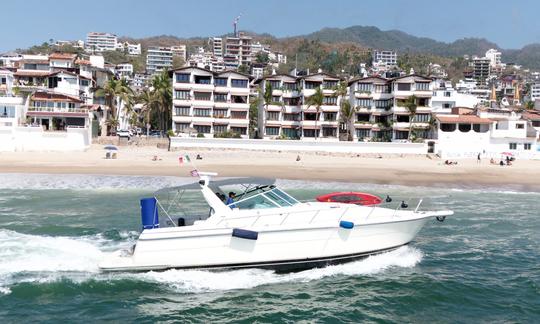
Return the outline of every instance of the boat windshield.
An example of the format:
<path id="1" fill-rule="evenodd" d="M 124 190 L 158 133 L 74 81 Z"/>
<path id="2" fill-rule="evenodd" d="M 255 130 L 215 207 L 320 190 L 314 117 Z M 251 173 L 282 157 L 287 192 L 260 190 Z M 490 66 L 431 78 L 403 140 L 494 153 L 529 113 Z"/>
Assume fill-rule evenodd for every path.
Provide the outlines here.
<path id="1" fill-rule="evenodd" d="M 259 209 L 274 208 L 289 207 L 297 204 L 300 202 L 285 192 L 272 185 L 268 186 L 260 186 L 245 192 L 237 197 L 234 202 L 228 205 L 229 207 L 243 209 Z"/>

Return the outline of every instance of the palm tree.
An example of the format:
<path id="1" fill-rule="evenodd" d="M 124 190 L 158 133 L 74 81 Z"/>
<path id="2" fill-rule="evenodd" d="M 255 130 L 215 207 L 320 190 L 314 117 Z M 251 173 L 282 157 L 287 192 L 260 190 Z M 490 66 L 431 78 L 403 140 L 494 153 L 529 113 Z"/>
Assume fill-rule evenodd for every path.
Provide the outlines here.
<path id="1" fill-rule="evenodd" d="M 142 104 L 142 112 L 144 117 L 144 121 L 146 125 L 146 134 L 148 138 L 149 132 L 151 125 L 151 113 L 155 110 L 156 106 L 156 99 L 153 92 L 148 89 L 144 89 L 140 95 L 138 96 L 137 101 Z"/>
<path id="2" fill-rule="evenodd" d="M 347 129 L 347 141 L 354 141 L 354 123 L 355 111 L 353 107 L 351 106 L 350 102 L 346 96 L 347 94 L 347 90 L 348 86 L 346 81 L 341 81 L 338 85 L 336 89 L 336 94 L 340 99 L 340 116 L 341 122 L 345 124 Z"/>
<path id="3" fill-rule="evenodd" d="M 321 106 L 323 105 L 324 99 L 324 95 L 323 95 L 321 87 L 317 87 L 317 88 L 314 94 L 307 98 L 305 104 L 306 104 L 308 109 L 313 106 L 316 108 L 315 130 L 315 138 L 316 140 L 318 136 L 317 131 L 318 130 L 317 125 L 317 120 L 318 122 Z"/>
<path id="4" fill-rule="evenodd" d="M 108 125 L 112 128 L 118 125 L 118 113 L 116 108 L 118 102 L 118 106 L 121 106 L 122 101 L 127 102 L 131 102 L 132 91 L 125 79 L 118 80 L 113 78 L 107 81 L 104 86 L 96 91 L 96 96 L 101 96 L 105 97 L 106 103 L 109 107 L 110 111 L 108 118 Z M 112 122 L 113 119 L 116 122 Z"/>
<path id="5" fill-rule="evenodd" d="M 416 116 L 417 106 L 416 99 L 417 99 L 415 95 L 409 96 L 406 100 L 404 105 L 408 111 L 410 115 L 409 122 L 410 126 L 409 127 L 408 138 L 409 142 L 411 139 L 412 131 L 414 120 Z"/>
<path id="6" fill-rule="evenodd" d="M 273 90 L 271 85 L 268 79 L 265 83 L 265 90 L 263 96 L 263 100 L 265 108 L 264 115 L 264 128 L 262 133 L 263 137 L 266 132 L 266 123 L 268 111 L 268 107 L 272 102 L 272 96 Z"/>
<path id="7" fill-rule="evenodd" d="M 355 110 L 348 100 L 341 102 L 341 104 L 340 113 L 342 122 L 346 125 L 347 129 L 347 140 L 349 141 L 353 141 L 354 139 L 354 133 L 353 133 L 355 129 L 354 122 Z"/>
<path id="8" fill-rule="evenodd" d="M 171 119 L 172 95 L 172 84 L 167 71 L 163 71 L 162 73 L 157 75 L 153 78 L 151 83 L 152 87 L 152 91 L 155 99 L 157 109 L 159 124 L 160 129 L 166 132 Z"/>

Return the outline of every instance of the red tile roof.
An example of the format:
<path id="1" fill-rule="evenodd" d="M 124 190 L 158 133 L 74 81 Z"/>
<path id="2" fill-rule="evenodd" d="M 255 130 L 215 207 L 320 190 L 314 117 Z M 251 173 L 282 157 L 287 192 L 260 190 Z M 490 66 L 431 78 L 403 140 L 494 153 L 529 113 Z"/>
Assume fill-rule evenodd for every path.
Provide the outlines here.
<path id="1" fill-rule="evenodd" d="M 77 55 L 76 54 L 68 53 L 53 53 L 49 55 L 49 59 L 60 59 L 69 60 L 73 60 L 75 59 Z"/>
<path id="2" fill-rule="evenodd" d="M 64 101 L 77 102 L 82 103 L 83 101 L 79 98 L 73 96 L 62 94 L 46 92 L 37 92 L 32 95 L 32 100 L 49 101 Z"/>

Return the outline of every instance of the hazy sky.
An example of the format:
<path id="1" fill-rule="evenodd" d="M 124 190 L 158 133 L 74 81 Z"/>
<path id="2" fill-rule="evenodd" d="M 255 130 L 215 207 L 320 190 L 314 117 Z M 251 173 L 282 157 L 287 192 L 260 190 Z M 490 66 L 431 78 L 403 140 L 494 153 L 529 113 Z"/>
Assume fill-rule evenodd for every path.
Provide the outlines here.
<path id="1" fill-rule="evenodd" d="M 92 0 L 88 1 L 72 0 L 45 0 L 6 1 L 1 2 L 0 52 L 29 46 L 53 39 L 66 40 L 85 39 L 86 32 L 93 31 L 111 32 L 121 36 L 143 37 L 166 34 L 183 37 L 220 35 L 232 31 L 232 20 L 241 13 L 239 29 L 260 32 L 267 32 L 277 36 L 289 36 L 309 33 L 325 27 L 346 27 L 354 25 L 372 25 L 384 30 L 398 29 L 417 36 L 424 36 L 448 42 L 465 37 L 483 37 L 495 42 L 503 48 L 519 48 L 529 43 L 540 42 L 540 0 L 487 1 L 483 0 L 453 0 L 447 1 L 429 0 L 332 0 L 275 0 L 187 1 L 175 0 Z"/>

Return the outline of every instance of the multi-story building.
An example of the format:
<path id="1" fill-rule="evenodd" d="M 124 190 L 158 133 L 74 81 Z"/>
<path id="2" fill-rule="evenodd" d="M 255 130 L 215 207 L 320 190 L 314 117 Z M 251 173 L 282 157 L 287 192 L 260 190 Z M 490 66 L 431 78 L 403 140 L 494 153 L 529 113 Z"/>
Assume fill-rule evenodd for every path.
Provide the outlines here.
<path id="1" fill-rule="evenodd" d="M 120 78 L 131 79 L 133 75 L 134 70 L 133 69 L 133 65 L 130 63 L 120 63 L 122 64 L 117 64 L 115 69 L 116 71 L 116 73 Z"/>
<path id="2" fill-rule="evenodd" d="M 168 69 L 172 67 L 173 59 L 173 53 L 170 47 L 149 47 L 147 51 L 146 70 L 148 74 L 155 74 L 163 71 Z"/>
<path id="3" fill-rule="evenodd" d="M 464 107 L 473 108 L 483 101 L 476 96 L 468 93 L 461 93 L 455 89 L 450 81 L 443 81 L 437 80 L 433 82 L 433 94 L 431 104 L 433 114 L 434 113 L 449 113 L 453 107 Z"/>
<path id="4" fill-rule="evenodd" d="M 241 34 L 237 37 L 226 37 L 226 49 L 224 57 L 225 64 L 226 68 L 236 68 L 241 65 L 249 65 L 251 62 L 251 50 L 252 38 Z"/>
<path id="5" fill-rule="evenodd" d="M 341 79 L 325 73 L 317 73 L 300 77 L 296 77 L 289 75 L 271 75 L 260 80 L 260 91 L 264 93 L 269 86 L 272 91 L 272 101 L 267 103 L 261 102 L 259 121 L 259 135 L 265 138 L 274 138 L 281 137 L 297 139 L 309 139 L 314 140 L 318 138 L 325 140 L 337 140 L 339 135 L 339 99 L 336 92 L 337 87 Z M 307 99 L 314 94 L 320 86 L 324 97 L 322 107 L 306 105 Z"/>
<path id="6" fill-rule="evenodd" d="M 51 70 L 55 71 L 59 70 L 74 71 L 75 69 L 75 61 L 77 56 L 76 54 L 66 53 L 53 53 L 49 55 L 49 65 Z"/>
<path id="7" fill-rule="evenodd" d="M 220 134 L 231 133 L 237 134 L 243 138 L 248 138 L 249 122 L 249 102 L 250 90 L 249 85 L 250 77 L 237 72 L 227 71 L 218 73 L 197 67 L 183 67 L 170 72 L 173 79 L 173 105 L 172 109 L 173 129 L 178 135 L 189 134 L 202 134 L 206 137 L 221 136 Z"/>
<path id="8" fill-rule="evenodd" d="M 187 56 L 186 45 L 178 45 L 170 47 L 174 57 L 175 56 L 182 58 L 184 62 L 187 60 Z"/>
<path id="9" fill-rule="evenodd" d="M 381 50 L 374 50 L 372 56 L 372 62 L 373 66 L 381 65 L 382 64 L 386 66 L 397 66 L 397 54 L 395 51 Z"/>
<path id="10" fill-rule="evenodd" d="M 491 60 L 488 58 L 484 58 L 486 57 L 480 58 L 477 57 L 473 59 L 472 63 L 473 73 L 473 77 L 477 82 L 479 84 L 484 84 L 485 82 L 488 78 L 490 74 L 490 68 Z"/>
<path id="11" fill-rule="evenodd" d="M 354 123 L 355 129 L 354 134 L 354 138 L 360 140 L 368 138 L 379 140 L 390 140 L 392 137 L 392 127 L 393 117 L 392 110 L 394 97 L 392 91 L 392 85 L 391 80 L 380 77 L 363 77 L 349 81 L 349 99 L 351 106 L 355 108 Z"/>
<path id="12" fill-rule="evenodd" d="M 214 37 L 209 39 L 212 45 L 212 52 L 215 57 L 223 57 L 224 52 L 223 49 L 223 39 L 219 37 Z"/>
<path id="13" fill-rule="evenodd" d="M 119 52 L 120 51 L 124 52 L 131 56 L 137 56 L 141 55 L 142 51 L 141 44 L 131 44 L 128 42 L 124 42 L 122 43 L 118 43 L 116 48 Z"/>
<path id="14" fill-rule="evenodd" d="M 85 45 L 85 49 L 89 51 L 101 52 L 106 51 L 112 51 L 116 50 L 118 43 L 118 39 L 116 35 L 108 33 L 91 32 L 87 34 L 87 36 Z"/>
<path id="15" fill-rule="evenodd" d="M 530 94 L 531 101 L 535 102 L 535 101 L 540 99 L 540 83 L 533 83 L 532 85 L 531 83 Z"/>
<path id="16" fill-rule="evenodd" d="M 489 59 L 491 68 L 496 68 L 502 65 L 501 57 L 501 52 L 495 49 L 490 49 L 485 53 L 485 57 Z"/>

